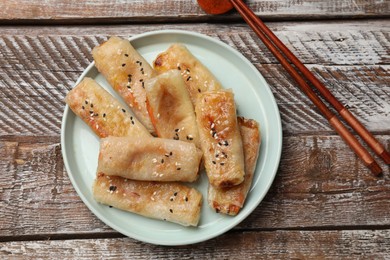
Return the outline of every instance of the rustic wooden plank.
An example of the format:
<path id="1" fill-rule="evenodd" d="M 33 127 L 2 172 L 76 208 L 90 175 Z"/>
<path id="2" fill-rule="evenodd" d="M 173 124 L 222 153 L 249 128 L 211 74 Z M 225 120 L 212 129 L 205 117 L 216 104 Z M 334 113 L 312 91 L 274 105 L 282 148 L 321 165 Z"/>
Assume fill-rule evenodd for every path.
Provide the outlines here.
<path id="1" fill-rule="evenodd" d="M 375 228 L 389 225 L 388 209 L 390 205 L 390 169 L 381 162 L 384 172 L 384 177 L 373 177 L 369 171 L 338 136 L 290 136 L 284 138 L 283 154 L 278 173 L 269 194 L 255 211 L 237 227 L 238 230 L 247 229 L 267 230 L 274 229 L 293 229 L 301 227 L 312 228 L 340 228 L 361 226 Z M 8 240 L 14 237 L 33 236 L 58 237 L 62 234 L 73 235 L 81 234 L 112 233 L 113 231 L 97 219 L 84 205 L 73 188 L 64 168 L 59 143 L 46 143 L 14 142 L 1 141 L 0 146 L 0 224 L 0 240 Z M 390 149 L 390 139 L 387 135 L 377 137 Z"/>
<path id="2" fill-rule="evenodd" d="M 1 119 L 0 132 L 1 136 L 18 135 L 55 136 L 59 134 L 60 124 L 64 106 L 63 99 L 85 67 L 91 62 L 90 50 L 112 34 L 124 35 L 132 35 L 145 31 L 144 26 L 100 27 L 88 28 L 81 31 L 77 28 L 59 28 L 55 30 L 46 27 L 22 28 L 16 29 L 0 27 L 0 58 L 3 62 L 0 66 L 0 97 L 3 115 Z M 390 73 L 388 49 L 389 45 L 389 32 L 383 29 L 384 24 L 380 21 L 347 23 L 341 30 L 334 23 L 300 24 L 272 24 L 276 32 L 308 66 L 331 90 L 344 104 L 348 105 L 353 113 L 359 117 L 369 130 L 379 133 L 388 131 L 390 123 L 389 110 L 389 87 Z M 204 29 L 194 26 L 189 27 L 221 40 L 240 51 L 255 65 L 268 81 L 279 105 L 285 134 L 319 132 L 328 132 L 332 131 L 326 121 L 295 86 L 289 77 L 258 41 L 247 27 L 239 25 L 208 25 Z M 168 27 L 148 26 L 148 30 L 164 29 Z M 176 25 L 175 29 L 189 28 L 186 25 Z"/>
<path id="3" fill-rule="evenodd" d="M 168 0 L 140 1 L 126 1 L 112 0 L 110 1 L 98 0 L 91 2 L 65 0 L 59 1 L 50 1 L 32 0 L 28 1 L 20 0 L 9 0 L 0 2 L 0 23 L 93 23 L 102 22 L 106 23 L 125 22 L 159 22 L 176 21 L 180 19 L 183 21 L 191 21 L 225 19 L 237 19 L 238 15 L 234 12 L 223 16 L 211 16 L 207 15 L 200 9 L 195 1 Z M 250 0 L 246 3 L 255 13 L 268 20 L 295 19 L 308 19 L 372 17 L 388 17 L 390 14 L 390 5 L 388 1 L 366 0 L 367 1 L 345 0 L 334 1 L 320 0 Z"/>
<path id="4" fill-rule="evenodd" d="M 106 239 L 35 241 L 20 241 L 0 243 L 0 256 L 4 259 L 28 259 L 30 255 L 40 259 L 96 259 L 101 258 L 112 259 L 192 259 L 196 258 L 205 259 L 341 259 L 386 259 L 390 253 L 390 230 L 376 230 L 378 231 L 366 230 L 324 231 L 291 231 L 228 233 L 216 239 L 189 246 L 175 247 L 165 247 L 136 242 L 128 238 Z"/>

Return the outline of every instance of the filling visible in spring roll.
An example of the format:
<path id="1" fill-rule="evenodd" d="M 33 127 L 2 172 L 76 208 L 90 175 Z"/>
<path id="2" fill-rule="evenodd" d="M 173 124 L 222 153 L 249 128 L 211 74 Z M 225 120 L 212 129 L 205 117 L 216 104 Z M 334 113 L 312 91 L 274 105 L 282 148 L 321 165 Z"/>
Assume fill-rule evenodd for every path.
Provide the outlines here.
<path id="1" fill-rule="evenodd" d="M 146 82 L 147 102 L 148 110 L 157 134 L 159 137 L 190 142 L 193 143 L 200 148 L 199 135 L 195 115 L 194 108 L 184 82 L 178 70 L 170 70 Z"/>
<path id="2" fill-rule="evenodd" d="M 218 80 L 215 77 L 184 45 L 180 44 L 173 44 L 164 52 L 158 55 L 153 64 L 155 70 L 159 73 L 165 72 L 172 69 L 175 69 L 180 71 L 188 90 L 193 104 L 196 105 L 197 96 L 201 93 L 208 91 L 221 89 L 222 87 Z"/>
<path id="3" fill-rule="evenodd" d="M 231 215 L 237 215 L 240 210 L 243 206 L 250 188 L 256 166 L 261 140 L 259 125 L 255 120 L 245 119 L 239 116 L 238 121 L 243 143 L 245 163 L 245 177 L 243 182 L 239 185 L 229 188 L 217 188 L 209 184 L 208 193 L 208 204 L 218 212 Z"/>
<path id="4" fill-rule="evenodd" d="M 242 141 L 237 122 L 236 110 L 233 92 L 226 90 L 213 91 L 202 93 L 199 97 L 197 104 L 195 108 L 202 150 L 204 154 L 204 162 L 207 175 L 210 183 L 217 187 L 230 187 L 240 184 L 244 179 L 244 159 Z"/>
<path id="5" fill-rule="evenodd" d="M 136 180 L 159 181 L 172 181 L 193 182 L 198 178 L 199 166 L 202 155 L 201 150 L 191 143 L 169 139 L 155 138 L 141 138 L 136 136 L 134 137 L 108 137 L 101 140 L 99 157 L 98 162 L 98 172 L 103 172 L 107 175 L 114 175 Z"/>
<path id="6" fill-rule="evenodd" d="M 149 138 L 151 136 L 145 127 L 136 119 L 132 113 L 125 108 L 111 95 L 95 81 L 90 78 L 84 78 L 77 86 L 68 93 L 65 99 L 66 102 L 74 113 L 90 126 L 97 136 L 101 138 L 109 136 L 137 136 L 140 138 Z"/>
<path id="7" fill-rule="evenodd" d="M 151 218 L 163 220 L 180 224 L 184 226 L 197 226 L 200 218 L 201 205 L 202 201 L 202 195 L 197 190 L 178 183 L 164 182 L 148 182 L 131 180 L 115 176 L 107 176 L 102 173 L 98 173 L 95 181 L 93 185 L 93 195 L 96 201 L 103 204 Z"/>
<path id="8" fill-rule="evenodd" d="M 149 131 L 153 133 L 154 129 L 148 114 L 146 107 L 146 95 L 144 85 L 146 80 L 153 77 L 155 73 L 151 66 L 147 62 L 133 47 L 128 40 L 122 39 L 118 37 L 111 37 L 108 41 L 94 48 L 92 52 L 96 67 L 99 71 L 107 80 L 114 90 L 118 92 L 130 107 L 139 120 Z"/>

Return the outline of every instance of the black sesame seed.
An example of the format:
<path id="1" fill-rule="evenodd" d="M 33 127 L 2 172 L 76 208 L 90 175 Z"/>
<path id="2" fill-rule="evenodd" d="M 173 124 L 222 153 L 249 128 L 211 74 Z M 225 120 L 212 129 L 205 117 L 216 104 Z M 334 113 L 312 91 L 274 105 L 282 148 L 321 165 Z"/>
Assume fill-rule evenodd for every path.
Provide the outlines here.
<path id="1" fill-rule="evenodd" d="M 185 197 L 185 201 L 188 201 L 188 197 Z"/>
<path id="2" fill-rule="evenodd" d="M 171 157 L 173 153 L 171 152 L 169 154 Z"/>
<path id="3" fill-rule="evenodd" d="M 198 88 L 198 92 L 201 93 L 201 89 Z"/>
<path id="4" fill-rule="evenodd" d="M 93 108 L 93 104 L 92 103 L 90 104 L 91 108 Z"/>
<path id="5" fill-rule="evenodd" d="M 109 208 L 112 208 L 114 206 L 109 206 Z"/>
<path id="6" fill-rule="evenodd" d="M 189 72 L 190 72 L 189 68 L 187 68 L 186 71 Z"/>
<path id="7" fill-rule="evenodd" d="M 226 140 L 224 143 L 225 146 L 228 146 L 228 142 Z"/>
<path id="8" fill-rule="evenodd" d="M 173 213 L 173 211 L 174 210 L 170 209 L 170 212 Z"/>
<path id="9" fill-rule="evenodd" d="M 88 104 L 88 102 L 89 101 L 85 100 L 85 104 Z"/>
<path id="10" fill-rule="evenodd" d="M 103 117 L 107 116 L 105 115 L 107 114 L 103 113 Z"/>
<path id="11" fill-rule="evenodd" d="M 90 109 L 89 113 L 92 114 L 95 112 L 91 110 Z"/>
<path id="12" fill-rule="evenodd" d="M 164 163 L 164 159 L 161 159 L 161 163 Z"/>
<path id="13" fill-rule="evenodd" d="M 124 64 L 123 62 L 122 67 L 126 66 L 125 62 Z"/>
<path id="14" fill-rule="evenodd" d="M 173 201 L 173 198 L 170 198 L 170 201 Z"/>
<path id="15" fill-rule="evenodd" d="M 127 54 L 123 54 L 127 57 L 129 57 L 129 55 Z"/>
<path id="16" fill-rule="evenodd" d="M 181 67 L 179 66 L 176 68 L 179 70 L 181 70 Z"/>
<path id="17" fill-rule="evenodd" d="M 222 166 L 226 163 L 220 163 L 221 167 Z"/>
<path id="18" fill-rule="evenodd" d="M 122 110 L 125 114 L 126 110 L 122 108 Z"/>
<path id="19" fill-rule="evenodd" d="M 211 162 L 214 164 L 216 164 L 216 162 L 214 161 Z"/>
<path id="20" fill-rule="evenodd" d="M 175 132 L 179 132 L 179 129 L 175 129 Z"/>
<path id="21" fill-rule="evenodd" d="M 130 122 L 134 125 L 135 124 L 134 121 L 132 121 Z"/>
<path id="22" fill-rule="evenodd" d="M 110 186 L 109 189 L 110 191 L 114 191 L 118 188 L 115 186 Z"/>
<path id="23" fill-rule="evenodd" d="M 186 81 L 189 81 L 191 78 L 191 76 L 189 76 Z"/>
<path id="24" fill-rule="evenodd" d="M 177 168 L 177 170 L 181 170 L 181 168 Z"/>
<path id="25" fill-rule="evenodd" d="M 97 113 L 95 113 L 94 116 L 96 117 L 100 114 Z"/>
<path id="26" fill-rule="evenodd" d="M 176 192 L 175 191 L 174 196 L 177 196 L 178 192 Z"/>
<path id="27" fill-rule="evenodd" d="M 85 109 L 84 105 L 83 107 L 82 105 L 82 109 Z"/>

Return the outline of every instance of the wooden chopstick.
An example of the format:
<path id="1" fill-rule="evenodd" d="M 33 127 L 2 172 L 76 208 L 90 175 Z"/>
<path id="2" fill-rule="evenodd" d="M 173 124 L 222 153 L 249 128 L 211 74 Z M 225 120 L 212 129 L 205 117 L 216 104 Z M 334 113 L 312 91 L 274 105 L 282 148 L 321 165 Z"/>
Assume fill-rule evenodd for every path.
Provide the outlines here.
<path id="1" fill-rule="evenodd" d="M 306 78 L 309 82 L 313 84 L 323 96 L 323 98 L 329 102 L 345 120 L 370 147 L 389 164 L 390 160 L 390 155 L 384 148 L 372 135 L 328 90 L 298 59 L 272 32 L 241 0 L 230 0 L 235 9 L 237 10 L 246 22 L 253 30 L 286 70 L 298 84 L 303 92 L 304 92 L 330 123 L 334 129 L 344 140 L 372 172 L 373 174 L 378 175 L 382 172 L 382 169 L 370 154 L 348 130 L 332 111 L 325 105 L 308 84 L 305 80 L 283 55 L 287 57 Z"/>

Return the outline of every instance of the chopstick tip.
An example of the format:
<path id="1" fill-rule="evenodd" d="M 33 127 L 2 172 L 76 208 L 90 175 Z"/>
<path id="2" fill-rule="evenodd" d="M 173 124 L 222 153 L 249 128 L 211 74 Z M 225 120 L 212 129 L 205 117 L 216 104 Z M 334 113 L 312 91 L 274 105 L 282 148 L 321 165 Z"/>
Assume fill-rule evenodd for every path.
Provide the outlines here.
<path id="1" fill-rule="evenodd" d="M 382 173 L 383 172 L 381 167 L 377 164 L 378 163 L 374 161 L 368 165 L 367 166 L 371 171 L 374 175 L 379 177 Z"/>
<path id="2" fill-rule="evenodd" d="M 386 164 L 389 165 L 390 163 L 390 155 L 385 149 L 380 155 Z"/>

